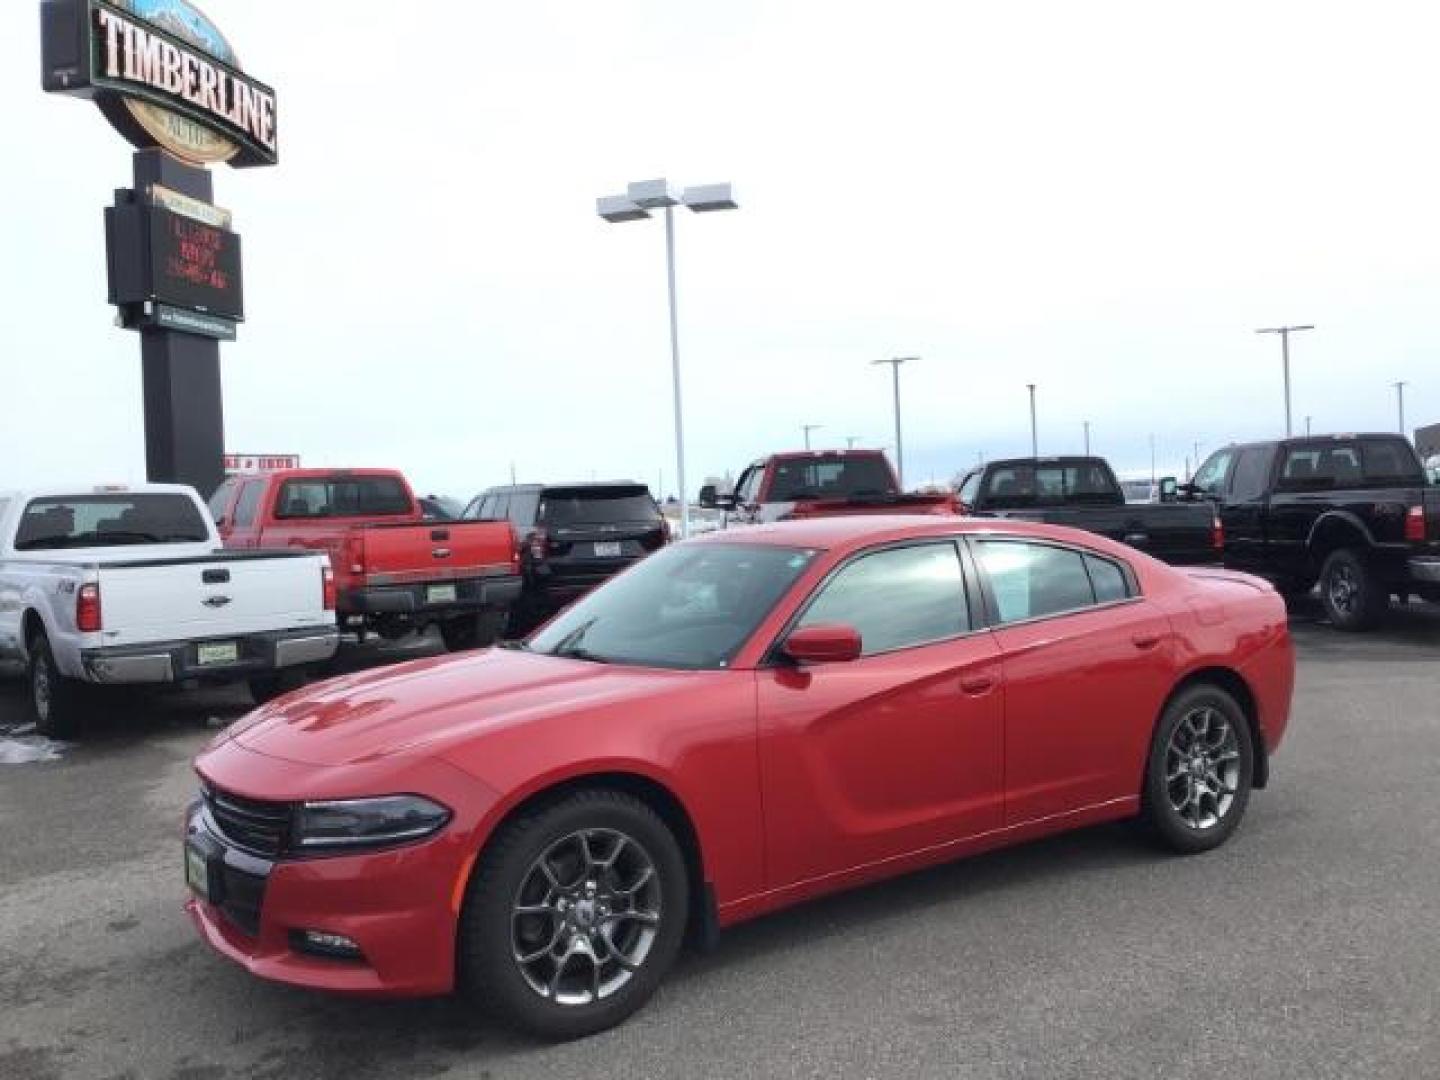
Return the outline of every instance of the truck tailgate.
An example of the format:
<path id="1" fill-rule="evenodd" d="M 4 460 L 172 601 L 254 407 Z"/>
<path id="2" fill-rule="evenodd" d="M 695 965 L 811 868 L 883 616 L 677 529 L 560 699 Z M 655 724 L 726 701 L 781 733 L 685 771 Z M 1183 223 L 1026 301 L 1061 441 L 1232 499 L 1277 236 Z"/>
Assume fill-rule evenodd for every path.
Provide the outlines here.
<path id="1" fill-rule="evenodd" d="M 332 625 L 334 615 L 323 608 L 323 557 L 307 553 L 244 553 L 170 560 L 104 563 L 98 567 L 103 619 L 104 645 L 111 646 L 239 635 L 282 629 Z"/>
<path id="2" fill-rule="evenodd" d="M 514 532 L 509 521 L 468 521 L 454 522 L 375 524 L 356 527 L 347 542 L 347 570 L 362 576 L 370 586 L 473 578 L 518 572 Z"/>

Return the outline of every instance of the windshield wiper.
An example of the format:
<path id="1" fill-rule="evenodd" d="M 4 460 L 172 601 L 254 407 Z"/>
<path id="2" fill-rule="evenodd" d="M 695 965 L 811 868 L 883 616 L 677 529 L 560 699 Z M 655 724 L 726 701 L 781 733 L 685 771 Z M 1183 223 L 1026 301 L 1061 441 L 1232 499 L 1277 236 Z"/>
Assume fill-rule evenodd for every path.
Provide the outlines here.
<path id="1" fill-rule="evenodd" d="M 599 618 L 595 616 L 571 630 L 549 651 L 549 655 L 565 658 L 599 662 L 606 662 L 606 658 L 583 648 L 580 643 Z"/>
<path id="2" fill-rule="evenodd" d="M 531 651 L 530 647 L 524 640 L 518 639 L 509 639 L 496 642 L 496 647 L 499 648 L 514 651 Z"/>
<path id="3" fill-rule="evenodd" d="M 598 663 L 610 663 L 609 658 L 592 652 L 580 646 L 572 646 L 565 649 L 556 649 L 549 654 L 556 657 Z"/>

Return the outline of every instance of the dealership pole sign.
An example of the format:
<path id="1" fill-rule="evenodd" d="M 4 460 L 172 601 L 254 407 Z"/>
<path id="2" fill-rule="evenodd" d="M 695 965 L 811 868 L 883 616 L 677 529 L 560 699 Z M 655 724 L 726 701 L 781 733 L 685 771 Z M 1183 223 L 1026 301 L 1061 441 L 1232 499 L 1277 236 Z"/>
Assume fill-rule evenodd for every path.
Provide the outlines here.
<path id="1" fill-rule="evenodd" d="M 148 471 L 151 480 L 192 483 L 207 494 L 223 477 L 223 427 L 218 342 L 233 340 L 244 317 L 241 242 L 230 212 L 215 205 L 208 165 L 227 164 L 239 168 L 277 164 L 279 134 L 276 92 L 244 70 L 224 33 L 189 0 L 41 0 L 42 86 L 48 92 L 91 99 L 120 134 L 136 147 L 133 188 L 117 190 L 115 204 L 105 210 L 107 281 L 120 326 L 141 333 Z"/>

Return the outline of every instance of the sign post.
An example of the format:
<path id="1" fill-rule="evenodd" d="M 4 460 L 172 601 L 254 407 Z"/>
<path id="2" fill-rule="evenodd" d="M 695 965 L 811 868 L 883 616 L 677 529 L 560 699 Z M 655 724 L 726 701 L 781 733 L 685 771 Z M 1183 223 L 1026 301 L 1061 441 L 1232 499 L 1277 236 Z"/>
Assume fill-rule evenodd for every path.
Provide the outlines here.
<path id="1" fill-rule="evenodd" d="M 232 214 L 212 204 L 213 184 L 207 165 L 225 162 L 237 167 L 274 165 L 279 159 L 275 92 L 245 73 L 224 35 L 190 0 L 41 0 L 44 90 L 92 99 L 115 128 L 135 146 L 133 188 L 120 190 L 105 213 L 109 294 L 120 326 L 139 332 L 141 342 L 147 475 L 151 481 L 187 483 L 207 498 L 224 478 L 224 429 L 218 342 L 234 340 L 244 315 L 240 236 L 232 231 Z"/>

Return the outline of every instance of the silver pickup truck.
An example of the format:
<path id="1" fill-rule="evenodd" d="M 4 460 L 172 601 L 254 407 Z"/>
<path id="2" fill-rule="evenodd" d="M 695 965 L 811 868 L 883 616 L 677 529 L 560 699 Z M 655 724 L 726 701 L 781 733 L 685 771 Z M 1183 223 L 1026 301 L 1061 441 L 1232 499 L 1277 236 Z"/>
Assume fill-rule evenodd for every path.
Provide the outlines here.
<path id="1" fill-rule="evenodd" d="M 85 685 L 170 684 L 246 681 L 258 700 L 269 697 L 296 679 L 305 666 L 327 661 L 337 650 L 333 581 L 328 555 L 306 551 L 224 551 L 212 519 L 193 488 L 154 484 L 125 488 L 0 492 L 0 658 L 26 663 L 31 714 L 40 734 L 59 736 L 73 733 L 84 711 Z"/>

